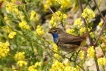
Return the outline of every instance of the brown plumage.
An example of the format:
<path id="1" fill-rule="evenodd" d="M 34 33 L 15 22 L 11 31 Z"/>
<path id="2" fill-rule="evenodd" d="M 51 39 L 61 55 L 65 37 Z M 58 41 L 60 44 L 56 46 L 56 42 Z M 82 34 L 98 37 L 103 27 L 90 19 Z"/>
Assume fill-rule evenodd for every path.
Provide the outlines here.
<path id="1" fill-rule="evenodd" d="M 58 38 L 55 39 L 57 39 L 56 43 L 59 47 L 60 48 L 65 51 L 71 52 L 76 50 L 80 45 L 81 43 L 86 37 L 85 35 L 83 36 L 75 36 L 67 33 L 61 29 L 59 28 L 52 28 L 49 30 L 49 34 L 50 32 L 53 36 L 55 34 L 53 33 L 58 34 Z M 53 38 L 55 38 L 54 36 Z"/>

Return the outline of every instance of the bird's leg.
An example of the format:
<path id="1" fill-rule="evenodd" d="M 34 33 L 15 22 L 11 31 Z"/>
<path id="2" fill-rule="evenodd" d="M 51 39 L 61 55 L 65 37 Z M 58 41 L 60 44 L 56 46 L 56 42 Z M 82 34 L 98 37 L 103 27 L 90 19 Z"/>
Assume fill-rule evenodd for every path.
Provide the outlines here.
<path id="1" fill-rule="evenodd" d="M 71 55 L 68 59 L 71 61 L 73 59 L 70 59 L 74 56 L 75 52 L 67 52 L 69 53 L 65 53 L 61 56 L 64 58 L 66 57 L 67 59 L 67 55 L 71 53 Z"/>
<path id="2" fill-rule="evenodd" d="M 81 49 L 79 48 L 77 52 L 76 52 L 75 63 L 77 59 L 77 57 Z"/>
<path id="3" fill-rule="evenodd" d="M 75 52 L 73 52 L 70 58 L 69 57 L 70 61 L 73 59 L 71 59 L 74 55 Z"/>
<path id="4" fill-rule="evenodd" d="M 70 58 L 70 62 L 71 60 L 71 59 L 75 54 L 75 58 L 74 61 L 76 62 L 78 54 L 79 54 L 80 50 L 80 47 L 76 53 L 76 51 L 72 53 L 72 54 Z"/>

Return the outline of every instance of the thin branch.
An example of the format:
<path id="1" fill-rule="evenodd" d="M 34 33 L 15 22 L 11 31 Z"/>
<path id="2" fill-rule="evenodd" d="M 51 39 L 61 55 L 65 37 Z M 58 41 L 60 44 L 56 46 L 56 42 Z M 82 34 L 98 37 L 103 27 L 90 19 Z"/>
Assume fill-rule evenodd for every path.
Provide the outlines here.
<path id="1" fill-rule="evenodd" d="M 93 45 L 93 42 L 91 38 L 87 28 L 87 24 L 84 18 L 82 17 L 81 17 L 84 23 L 84 25 L 86 28 L 86 32 L 87 32 L 90 43 L 90 45 Z M 80 0 L 78 0 L 79 6 L 80 6 L 81 14 L 83 11 L 82 5 Z"/>
<path id="2" fill-rule="evenodd" d="M 100 10 L 99 9 L 99 8 L 95 0 L 93 0 L 97 8 L 97 9 L 101 16 L 104 23 L 102 27 L 102 29 L 99 35 L 94 44 L 94 46 L 96 46 L 98 41 L 100 38 L 102 34 L 106 24 L 106 20 L 105 22 L 106 15 L 105 17 L 105 19 L 103 16 Z"/>
<path id="3" fill-rule="evenodd" d="M 52 13 L 53 14 L 57 17 L 57 16 L 50 7 L 49 5 L 48 7 L 49 9 Z M 64 30 L 66 30 L 62 22 L 62 20 L 60 23 L 62 26 Z"/>
<path id="4" fill-rule="evenodd" d="M 97 57 L 95 55 L 95 59 L 94 57 L 96 66 L 97 71 L 99 71 L 99 65 L 98 67 Z M 90 44 L 93 45 L 93 42 L 88 31 L 88 29 L 85 31 L 87 31 L 88 37 L 90 41 Z M 78 0 L 80 6 L 81 12 L 83 12 L 82 3 L 81 5 L 81 0 Z M 87 25 L 85 20 L 82 16 L 82 18 L 84 22 L 85 27 L 87 28 Z M 95 52 L 95 54 L 96 54 L 96 53 Z"/>

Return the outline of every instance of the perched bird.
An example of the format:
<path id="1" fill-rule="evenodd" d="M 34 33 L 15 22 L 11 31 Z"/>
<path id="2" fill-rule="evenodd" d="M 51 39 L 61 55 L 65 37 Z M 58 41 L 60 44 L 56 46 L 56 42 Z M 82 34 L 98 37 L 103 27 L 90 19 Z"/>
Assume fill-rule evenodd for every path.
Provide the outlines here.
<path id="1" fill-rule="evenodd" d="M 82 41 L 87 37 L 83 36 L 75 36 L 67 33 L 61 29 L 59 28 L 51 28 L 49 31 L 50 34 L 52 34 L 54 42 L 56 43 L 59 48 L 67 52 L 72 52 L 76 50 L 80 45 Z"/>

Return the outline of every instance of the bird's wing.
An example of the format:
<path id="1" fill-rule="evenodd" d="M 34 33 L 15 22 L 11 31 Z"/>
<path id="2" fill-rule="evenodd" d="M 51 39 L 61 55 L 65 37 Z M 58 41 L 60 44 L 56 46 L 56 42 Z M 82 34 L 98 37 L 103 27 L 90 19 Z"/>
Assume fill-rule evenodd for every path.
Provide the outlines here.
<path id="1" fill-rule="evenodd" d="M 80 45 L 80 42 L 85 39 L 82 37 L 76 36 L 69 34 L 68 35 L 67 33 L 59 37 L 59 42 L 67 44 L 75 44 Z"/>

